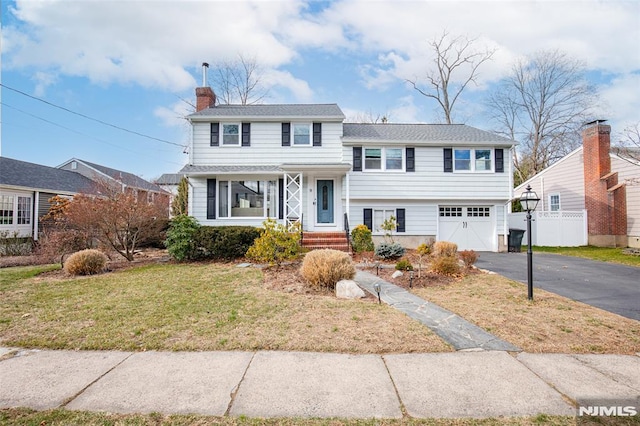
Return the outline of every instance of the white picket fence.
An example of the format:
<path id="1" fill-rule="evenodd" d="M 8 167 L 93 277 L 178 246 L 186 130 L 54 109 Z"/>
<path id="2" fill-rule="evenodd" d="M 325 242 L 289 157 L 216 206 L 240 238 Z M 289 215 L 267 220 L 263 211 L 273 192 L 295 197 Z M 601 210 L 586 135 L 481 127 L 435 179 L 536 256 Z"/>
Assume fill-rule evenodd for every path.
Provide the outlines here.
<path id="1" fill-rule="evenodd" d="M 532 214 L 532 244 L 539 246 L 562 246 L 567 247 L 587 245 L 588 238 L 587 225 L 587 213 L 584 209 L 583 211 L 534 211 Z M 526 230 L 526 213 L 521 212 L 517 213 L 512 213 L 508 215 L 508 223 L 510 229 L 517 229 Z M 527 242 L 527 235 L 525 232 L 522 242 L 525 246 Z"/>

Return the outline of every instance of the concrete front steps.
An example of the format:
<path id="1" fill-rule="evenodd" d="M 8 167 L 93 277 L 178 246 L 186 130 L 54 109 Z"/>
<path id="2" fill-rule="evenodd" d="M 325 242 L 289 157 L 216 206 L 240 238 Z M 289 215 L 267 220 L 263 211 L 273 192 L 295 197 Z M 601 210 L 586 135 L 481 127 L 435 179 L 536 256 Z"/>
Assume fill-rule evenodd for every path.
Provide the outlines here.
<path id="1" fill-rule="evenodd" d="M 346 252 L 350 252 L 349 244 L 345 232 L 303 232 L 302 246 L 310 250 L 319 249 L 332 249 Z"/>

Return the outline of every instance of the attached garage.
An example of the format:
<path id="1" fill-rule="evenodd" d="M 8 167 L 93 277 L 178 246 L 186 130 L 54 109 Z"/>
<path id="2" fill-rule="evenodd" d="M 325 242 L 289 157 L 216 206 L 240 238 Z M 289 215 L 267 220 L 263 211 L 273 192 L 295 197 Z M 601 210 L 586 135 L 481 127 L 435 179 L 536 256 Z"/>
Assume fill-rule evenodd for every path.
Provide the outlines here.
<path id="1" fill-rule="evenodd" d="M 453 242 L 457 244 L 459 250 L 492 251 L 497 251 L 497 240 L 495 212 L 493 206 L 450 205 L 446 206 L 439 206 L 438 229 L 438 233 L 437 240 L 443 240 Z"/>

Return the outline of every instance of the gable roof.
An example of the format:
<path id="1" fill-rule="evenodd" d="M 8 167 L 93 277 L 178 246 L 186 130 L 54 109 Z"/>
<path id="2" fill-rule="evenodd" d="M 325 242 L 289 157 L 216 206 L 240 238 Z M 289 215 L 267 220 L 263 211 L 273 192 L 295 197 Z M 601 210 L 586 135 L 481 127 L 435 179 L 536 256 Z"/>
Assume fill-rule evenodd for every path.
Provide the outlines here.
<path id="1" fill-rule="evenodd" d="M 343 141 L 347 143 L 366 142 L 403 142 L 431 144 L 462 145 L 481 143 L 509 147 L 517 144 L 516 141 L 482 130 L 462 124 L 399 124 L 387 123 L 383 124 L 355 123 L 343 123 Z"/>
<path id="2" fill-rule="evenodd" d="M 34 190 L 73 194 L 78 193 L 94 193 L 94 182 L 84 176 L 74 172 L 13 159 L 5 157 L 0 157 L 0 184 L 5 185 L 27 188 Z"/>
<path id="3" fill-rule="evenodd" d="M 183 173 L 166 173 L 161 175 L 158 179 L 156 179 L 154 183 L 157 185 L 177 185 L 181 182 L 180 181 L 184 175 Z"/>
<path id="4" fill-rule="evenodd" d="M 102 174 L 107 176 L 129 187 L 150 191 L 164 193 L 166 191 L 157 185 L 131 173 L 126 172 L 104 166 L 94 163 L 74 158 L 73 158 L 57 167 L 61 167 L 73 161 L 79 162 L 97 171 Z"/>
<path id="5" fill-rule="evenodd" d="M 238 118 L 262 120 L 280 120 L 284 118 L 295 119 L 322 119 L 334 121 L 341 121 L 345 119 L 344 114 L 337 104 L 267 104 L 245 105 L 220 105 L 204 109 L 198 112 L 192 114 L 186 117 L 193 120 L 215 118 Z"/>

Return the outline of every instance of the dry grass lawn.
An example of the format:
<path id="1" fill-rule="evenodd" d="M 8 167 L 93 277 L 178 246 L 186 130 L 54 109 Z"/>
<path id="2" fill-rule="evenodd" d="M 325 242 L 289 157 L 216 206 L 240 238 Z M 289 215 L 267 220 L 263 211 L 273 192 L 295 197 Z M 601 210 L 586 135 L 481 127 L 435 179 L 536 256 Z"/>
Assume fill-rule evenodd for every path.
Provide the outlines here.
<path id="1" fill-rule="evenodd" d="M 355 301 L 339 300 L 329 294 L 303 294 L 267 287 L 261 271 L 253 268 L 238 269 L 233 265 L 205 264 L 152 264 L 90 277 L 70 278 L 60 271 L 48 272 L 34 277 L 38 268 L 0 268 L 0 346 L 14 346 L 32 348 L 99 350 L 284 350 L 362 353 L 440 352 L 453 350 L 427 328 L 397 311 L 371 298 Z"/>
<path id="2" fill-rule="evenodd" d="M 633 320 L 535 288 L 533 301 L 527 300 L 526 286 L 498 275 L 476 273 L 445 285 L 428 286 L 413 289 L 415 294 L 456 313 L 503 339 L 521 347 L 525 352 L 634 354 L 640 352 L 640 322 Z"/>

